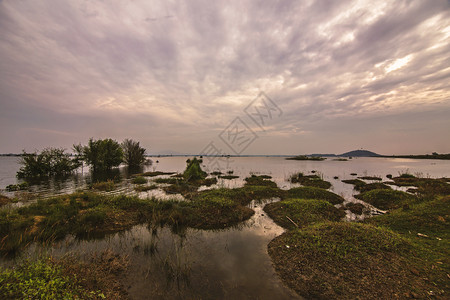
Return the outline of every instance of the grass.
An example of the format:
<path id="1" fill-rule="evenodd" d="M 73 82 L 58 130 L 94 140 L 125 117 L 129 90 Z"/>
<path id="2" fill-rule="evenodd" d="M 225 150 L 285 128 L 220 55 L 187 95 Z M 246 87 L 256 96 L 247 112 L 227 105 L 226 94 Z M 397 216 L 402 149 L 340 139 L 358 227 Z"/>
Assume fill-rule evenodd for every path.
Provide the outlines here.
<path id="1" fill-rule="evenodd" d="M 140 185 L 135 187 L 134 190 L 138 192 L 143 192 L 155 189 L 159 188 L 157 187 L 159 186 L 152 184 L 154 185 L 148 185 L 144 186 Z"/>
<path id="2" fill-rule="evenodd" d="M 398 208 L 403 206 L 408 205 L 417 201 L 417 197 L 407 193 L 400 191 L 384 189 L 375 189 L 356 195 L 355 194 L 355 198 L 362 200 L 380 209 L 384 210 L 388 210 Z"/>
<path id="3" fill-rule="evenodd" d="M 72 255 L 57 259 L 50 257 L 42 257 L 34 261 L 28 260 L 23 261 L 13 268 L 0 268 L 0 298 L 5 299 L 107 299 L 116 299 L 124 297 L 126 292 L 119 282 L 118 275 L 124 271 L 128 265 L 128 261 L 125 257 L 113 254 L 111 251 L 105 251 L 99 254 L 95 254 L 91 255 L 89 263 L 80 261 L 79 257 Z"/>
<path id="4" fill-rule="evenodd" d="M 11 199 L 6 196 L 5 196 L 1 194 L 0 195 L 0 207 L 7 204 L 11 202 Z"/>
<path id="5" fill-rule="evenodd" d="M 361 192 L 365 192 L 376 189 L 391 189 L 391 187 L 385 184 L 380 182 L 368 183 L 368 184 L 363 181 L 359 179 L 346 179 L 348 180 L 343 180 L 341 181 L 348 184 L 352 184 L 354 185 L 354 189 Z M 368 177 L 358 177 L 361 178 L 365 179 Z"/>
<path id="6" fill-rule="evenodd" d="M 235 175 L 219 175 L 218 177 L 222 179 L 230 180 L 233 179 L 239 178 L 239 176 Z"/>
<path id="7" fill-rule="evenodd" d="M 290 181 L 293 183 L 299 183 L 304 186 L 309 186 L 327 189 L 331 187 L 331 183 L 327 181 L 324 181 L 320 176 L 316 175 L 303 175 L 303 173 L 298 173 L 291 176 Z"/>
<path id="8" fill-rule="evenodd" d="M 134 184 L 146 184 L 148 181 L 145 177 L 141 176 L 139 176 L 134 178 L 130 181 Z"/>
<path id="9" fill-rule="evenodd" d="M 16 184 L 11 184 L 5 187 L 5 190 L 9 192 L 15 191 L 26 190 L 28 189 L 29 185 L 27 182 L 22 182 L 24 183 Z"/>
<path id="10" fill-rule="evenodd" d="M 146 172 L 141 174 L 137 174 L 137 176 L 141 176 L 152 177 L 163 175 L 172 175 L 176 173 L 174 172 L 168 172 L 156 171 L 152 171 L 154 172 L 148 171 L 150 172 Z"/>
<path id="11" fill-rule="evenodd" d="M 396 186 L 412 186 L 417 187 L 417 193 L 424 195 L 424 194 L 433 195 L 450 195 L 450 184 L 448 184 L 444 178 L 437 179 L 429 178 L 424 178 L 416 177 L 410 174 L 403 174 L 398 177 L 391 178 Z"/>
<path id="12" fill-rule="evenodd" d="M 266 186 L 268 187 L 277 188 L 277 184 L 274 182 L 270 180 L 267 179 L 272 177 L 269 176 L 269 177 L 266 175 L 259 176 L 255 175 L 251 175 L 250 177 L 245 178 L 246 183 L 244 184 L 247 186 Z"/>
<path id="13" fill-rule="evenodd" d="M 34 242 L 49 243 L 61 239 L 70 234 L 82 239 L 95 237 L 100 238 L 108 234 L 131 228 L 131 226 L 147 222 L 158 225 L 166 224 L 175 227 L 188 227 L 208 229 L 222 228 L 236 224 L 251 217 L 254 211 L 245 206 L 253 199 L 276 195 L 279 190 L 260 186 L 242 188 L 237 191 L 224 189 L 218 192 L 206 192 L 200 193 L 190 201 L 159 201 L 155 199 L 141 199 L 137 197 L 101 195 L 90 192 L 76 193 L 38 201 L 27 206 L 8 210 L 0 210 L 0 254 L 13 255 L 19 250 Z"/>
<path id="14" fill-rule="evenodd" d="M 274 221 L 274 222 L 283 227 L 289 229 L 294 229 L 298 227 L 304 227 L 304 226 L 327 220 L 333 221 L 337 221 L 344 217 L 345 213 L 335 207 L 327 201 L 314 199 L 290 199 L 267 204 L 264 208 L 264 210 Z"/>
<path id="15" fill-rule="evenodd" d="M 289 231 L 271 241 L 268 247 L 268 251 L 275 264 L 275 268 L 286 284 L 302 296 L 309 299 L 390 299 L 398 297 L 407 298 L 414 296 L 427 299 L 429 290 L 437 294 L 441 292 L 433 283 L 425 279 L 427 273 L 433 267 L 426 261 L 415 257 L 416 249 L 412 243 L 400 235 L 387 229 L 365 224 L 338 222 L 326 222 L 297 230 Z"/>
<path id="16" fill-rule="evenodd" d="M 329 202 L 334 205 L 344 202 L 344 199 L 340 196 L 336 194 L 326 190 L 320 188 L 314 187 L 299 187 L 297 188 L 293 188 L 287 191 L 287 198 L 296 198 L 311 199 L 315 199 L 324 200 Z"/>
<path id="17" fill-rule="evenodd" d="M 104 181 L 95 183 L 94 182 L 91 186 L 92 189 L 95 189 L 101 191 L 110 191 L 114 190 L 115 186 L 115 184 L 113 180 L 106 180 L 108 181 Z"/>
<path id="18" fill-rule="evenodd" d="M 358 177 L 358 178 L 366 180 L 374 180 L 381 181 L 382 179 L 382 178 L 375 176 L 360 176 L 362 177 Z"/>
<path id="19" fill-rule="evenodd" d="M 345 209 L 347 209 L 351 211 L 351 212 L 355 214 L 360 215 L 363 213 L 365 206 L 363 205 L 364 204 L 351 202 L 346 204 Z"/>

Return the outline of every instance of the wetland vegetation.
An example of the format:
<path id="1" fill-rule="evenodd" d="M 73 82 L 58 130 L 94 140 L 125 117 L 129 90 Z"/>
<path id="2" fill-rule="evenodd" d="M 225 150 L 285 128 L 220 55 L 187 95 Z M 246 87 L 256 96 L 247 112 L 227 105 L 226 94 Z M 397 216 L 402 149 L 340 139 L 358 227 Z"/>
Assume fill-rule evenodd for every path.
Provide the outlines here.
<path id="1" fill-rule="evenodd" d="M 429 298 L 445 298 L 450 291 L 448 280 L 450 251 L 449 238 L 450 192 L 447 178 L 426 178 L 404 173 L 383 184 L 377 176 L 363 176 L 356 179 L 343 179 L 344 183 L 352 184 L 358 193 L 355 197 L 367 203 L 348 202 L 341 196 L 329 190 L 332 184 L 324 179 L 320 170 L 311 175 L 296 172 L 287 179 L 296 186 L 282 190 L 269 175 L 251 175 L 243 179 L 243 186 L 231 188 L 220 186 L 210 189 L 198 189 L 216 184 L 223 173 L 208 174 L 201 169 L 201 160 L 194 158 L 186 161 L 186 169 L 183 173 L 155 171 L 134 174 L 130 179 L 133 189 L 139 192 L 160 189 L 185 196 L 183 200 L 164 200 L 153 197 L 141 198 L 131 195 L 115 195 L 102 193 L 115 190 L 118 184 L 113 180 L 92 183 L 89 190 L 44 199 L 22 206 L 13 206 L 0 210 L 0 254 L 13 257 L 33 245 L 50 245 L 69 236 L 80 240 L 101 239 L 109 235 L 127 230 L 138 224 L 143 224 L 153 229 L 169 227 L 173 233 L 182 235 L 189 228 L 212 230 L 230 228 L 251 218 L 256 213 L 251 203 L 261 203 L 265 214 L 286 231 L 268 244 L 267 249 L 276 271 L 285 284 L 305 298 L 331 299 Z M 119 275 L 127 270 L 127 257 L 119 253 L 104 252 L 80 259 L 73 255 L 56 258 L 45 255 L 36 260 L 19 262 L 14 268 L 0 267 L 0 295 L 5 298 L 32 297 L 38 292 L 49 297 L 84 298 L 122 298 L 127 296 Z M 345 209 L 359 215 L 368 213 L 367 204 L 389 212 L 383 215 L 364 218 L 359 222 L 345 221 Z M 0 201 L 4 206 L 16 200 L 0 195 Z M 414 193 L 399 191 L 396 187 L 415 187 Z"/>

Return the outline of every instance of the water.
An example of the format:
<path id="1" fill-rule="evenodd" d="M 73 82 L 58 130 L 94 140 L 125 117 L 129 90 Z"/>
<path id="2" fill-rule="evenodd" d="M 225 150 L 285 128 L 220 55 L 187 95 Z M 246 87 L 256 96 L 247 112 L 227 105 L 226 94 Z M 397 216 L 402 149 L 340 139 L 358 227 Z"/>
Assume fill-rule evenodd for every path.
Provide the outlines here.
<path id="1" fill-rule="evenodd" d="M 175 234 L 168 228 L 158 228 L 153 230 L 147 224 L 136 226 L 127 231 L 109 235 L 103 239 L 93 240 L 78 240 L 70 236 L 45 251 L 57 256 L 70 252 L 86 254 L 107 249 L 130 256 L 130 266 L 122 281 L 132 299 L 162 298 L 167 299 L 201 298 L 222 299 L 294 299 L 299 297 L 282 284 L 275 272 L 267 252 L 267 244 L 275 237 L 283 233 L 283 229 L 275 224 L 262 210 L 265 204 L 252 202 L 250 206 L 256 212 L 253 217 L 235 227 L 221 230 L 204 230 L 188 229 L 181 233 Z M 238 187 L 243 185 L 244 178 L 252 174 L 269 174 L 281 189 L 287 189 L 298 185 L 288 183 L 288 178 L 297 171 L 309 175 L 313 171 L 332 183 L 332 191 L 341 195 L 348 201 L 356 201 L 353 196 L 355 192 L 352 185 L 342 183 L 341 180 L 355 178 L 351 173 L 356 173 L 360 176 L 370 175 L 382 177 L 385 181 L 387 174 L 397 175 L 404 172 L 423 176 L 438 177 L 450 177 L 450 161 L 377 158 L 357 158 L 347 161 L 289 161 L 279 157 L 244 157 L 226 159 L 227 167 L 222 172 L 231 171 L 240 178 L 231 180 L 220 180 L 215 187 Z M 43 182 L 31 187 L 28 193 L 42 197 L 49 197 L 56 194 L 73 192 L 78 189 L 86 189 L 91 182 L 97 180 L 89 175 L 88 169 L 84 168 L 75 175 L 65 180 Z M 126 168 L 121 168 L 110 176 L 123 179 L 113 193 L 134 194 L 144 198 L 150 196 L 183 198 L 179 195 L 167 195 L 160 189 L 139 193 L 135 192 L 129 179 L 132 173 Z M 154 164 L 143 168 L 138 172 L 149 171 L 183 172 L 187 157 L 154 158 Z M 18 183 L 14 173 L 20 168 L 15 157 L 0 157 L 0 189 L 4 189 L 8 184 Z M 39 247 L 30 247 L 25 251 L 24 256 L 31 256 L 43 250 Z M 20 193 L 5 193 L 11 197 Z M 279 199 L 269 199 L 265 202 L 275 201 Z"/>

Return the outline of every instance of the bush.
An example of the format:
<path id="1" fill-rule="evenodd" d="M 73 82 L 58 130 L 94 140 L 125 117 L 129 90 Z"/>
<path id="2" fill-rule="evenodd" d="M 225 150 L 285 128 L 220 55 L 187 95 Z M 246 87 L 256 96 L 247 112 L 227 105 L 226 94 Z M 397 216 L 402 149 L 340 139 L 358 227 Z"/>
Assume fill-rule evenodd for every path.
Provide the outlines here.
<path id="1" fill-rule="evenodd" d="M 145 161 L 145 156 L 144 156 L 146 149 L 141 147 L 140 148 L 139 142 L 134 141 L 130 139 L 125 139 L 122 143 L 121 145 L 123 153 L 123 160 L 128 166 L 133 167 L 139 166 L 143 164 Z"/>
<path id="2" fill-rule="evenodd" d="M 65 153 L 65 150 L 61 148 L 46 148 L 40 153 L 26 153 L 25 150 L 19 164 L 23 165 L 17 173 L 17 178 L 30 178 L 54 176 L 63 176 L 72 173 L 79 165 L 78 160 L 72 159 L 68 153 Z"/>
<path id="3" fill-rule="evenodd" d="M 207 173 L 202 170 L 200 166 L 200 163 L 202 163 L 202 160 L 198 160 L 194 156 L 194 159 L 190 160 L 189 158 L 187 161 L 187 165 L 186 169 L 183 174 L 183 177 L 188 181 L 202 180 L 206 178 L 207 174 Z"/>
<path id="4" fill-rule="evenodd" d="M 91 138 L 89 141 L 87 146 L 78 145 L 74 145 L 74 149 L 77 154 L 77 159 L 85 161 L 88 165 L 92 166 L 94 171 L 100 171 L 109 170 L 115 167 L 119 166 L 122 161 L 123 157 L 123 153 L 122 149 L 120 145 L 117 141 L 111 139 L 95 140 Z"/>

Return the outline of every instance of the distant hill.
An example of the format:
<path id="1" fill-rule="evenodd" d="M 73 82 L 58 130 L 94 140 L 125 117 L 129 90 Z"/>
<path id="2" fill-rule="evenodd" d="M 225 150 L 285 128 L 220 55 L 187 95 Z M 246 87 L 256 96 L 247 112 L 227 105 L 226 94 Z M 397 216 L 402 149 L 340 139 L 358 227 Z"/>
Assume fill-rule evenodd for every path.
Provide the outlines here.
<path id="1" fill-rule="evenodd" d="M 378 154 L 367 150 L 355 150 L 353 151 L 347 152 L 340 155 L 338 156 L 359 157 L 377 157 L 382 156 Z"/>

